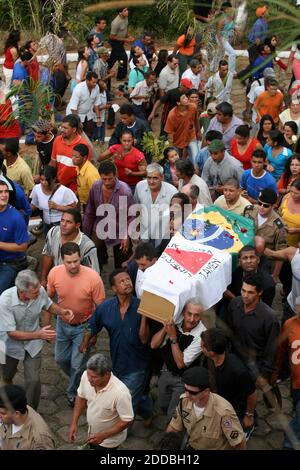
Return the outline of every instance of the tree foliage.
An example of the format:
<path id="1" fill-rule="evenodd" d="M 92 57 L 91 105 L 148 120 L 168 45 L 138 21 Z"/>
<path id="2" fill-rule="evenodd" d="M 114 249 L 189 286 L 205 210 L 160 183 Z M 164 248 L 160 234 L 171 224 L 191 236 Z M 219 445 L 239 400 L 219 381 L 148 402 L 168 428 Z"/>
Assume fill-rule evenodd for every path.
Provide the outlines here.
<path id="1" fill-rule="evenodd" d="M 97 3 L 103 3 L 107 4 L 108 0 L 25 0 L 21 1 L 11 0 L 0 0 L 1 29 L 7 31 L 13 29 L 30 30 L 35 37 L 40 37 L 50 30 L 55 33 L 60 24 L 65 24 L 80 42 L 84 39 L 93 24 L 95 17 L 101 15 L 105 16 L 109 24 L 116 14 L 116 10 L 101 9 L 92 15 L 84 13 L 84 7 Z M 134 7 L 130 8 L 130 28 L 135 34 L 145 29 L 153 33 L 156 38 L 170 40 L 183 33 L 185 25 L 193 19 L 192 8 L 193 0 L 156 0 L 156 4 L 152 6 Z M 278 35 L 284 45 L 293 40 L 300 30 L 300 9 L 295 6 L 295 0 L 264 0 L 264 2 L 253 0 L 248 0 L 249 18 L 249 27 L 255 19 L 255 8 L 263 3 L 269 7 L 270 32 Z"/>

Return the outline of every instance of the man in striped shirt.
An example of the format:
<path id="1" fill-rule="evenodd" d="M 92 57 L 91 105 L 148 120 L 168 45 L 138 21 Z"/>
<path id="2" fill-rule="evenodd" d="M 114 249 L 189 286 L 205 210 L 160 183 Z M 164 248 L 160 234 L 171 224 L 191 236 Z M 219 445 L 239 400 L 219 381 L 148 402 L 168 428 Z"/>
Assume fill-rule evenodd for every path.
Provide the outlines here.
<path id="1" fill-rule="evenodd" d="M 54 140 L 50 165 L 56 167 L 57 167 L 57 177 L 59 182 L 72 190 L 76 193 L 77 189 L 76 181 L 77 177 L 76 166 L 73 164 L 72 157 L 74 147 L 80 144 L 84 144 L 89 148 L 88 160 L 91 160 L 91 150 L 87 141 L 81 137 L 80 130 L 80 122 L 78 117 L 72 114 L 65 117 L 62 121 L 61 128 L 61 135 L 58 135 Z"/>

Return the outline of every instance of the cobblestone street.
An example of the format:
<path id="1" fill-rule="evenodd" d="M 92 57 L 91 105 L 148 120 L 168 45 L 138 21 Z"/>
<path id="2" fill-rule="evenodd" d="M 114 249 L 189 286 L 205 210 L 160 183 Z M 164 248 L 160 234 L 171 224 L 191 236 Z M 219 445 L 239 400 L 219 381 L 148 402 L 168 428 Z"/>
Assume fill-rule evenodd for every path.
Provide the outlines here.
<path id="1" fill-rule="evenodd" d="M 87 427 L 85 416 L 82 416 L 79 423 L 78 440 L 75 444 L 68 442 L 68 432 L 73 410 L 68 407 L 67 399 L 65 393 L 67 382 L 66 378 L 54 360 L 54 344 L 45 343 L 43 351 L 42 374 L 41 372 L 42 392 L 39 410 L 54 433 L 58 449 L 76 449 L 83 444 L 87 434 Z M 276 415 L 266 407 L 260 395 L 257 408 L 258 416 L 258 425 L 248 442 L 248 450 L 262 450 L 281 449 L 283 440 L 283 428 L 292 416 L 292 406 L 289 389 L 289 381 L 280 384 L 280 389 L 283 401 L 282 414 Z M 137 416 L 130 436 L 121 448 L 133 450 L 155 450 L 155 443 L 161 431 L 166 430 L 166 419 L 156 407 L 152 425 L 148 428 L 144 427 L 143 420 Z M 240 116 L 245 107 L 245 90 L 238 80 L 234 80 L 233 99 L 235 114 Z M 96 351 L 109 353 L 109 342 L 106 333 L 102 332 L 98 339 Z M 39 238 L 37 243 L 30 248 L 29 254 L 40 259 L 40 255 L 43 244 L 43 240 Z M 282 304 L 279 293 L 280 287 L 279 285 L 273 307 L 281 317 Z M 112 268 L 111 260 L 105 268 L 105 272 L 103 276 L 108 295 L 110 295 L 108 288 L 107 277 Z M 152 381 L 151 394 L 155 403 L 157 395 L 156 377 Z M 21 365 L 15 383 L 23 384 L 23 373 Z M 207 312 L 207 324 L 214 325 L 214 317 L 212 312 Z M 245 60 L 238 59 L 238 71 L 245 64 Z"/>

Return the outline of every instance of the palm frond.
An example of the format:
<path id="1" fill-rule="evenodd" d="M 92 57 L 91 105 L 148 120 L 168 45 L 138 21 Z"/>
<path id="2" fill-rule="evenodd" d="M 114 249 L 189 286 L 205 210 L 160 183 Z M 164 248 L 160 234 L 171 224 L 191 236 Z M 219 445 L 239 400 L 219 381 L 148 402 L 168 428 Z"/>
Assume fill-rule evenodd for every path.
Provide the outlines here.
<path id="1" fill-rule="evenodd" d="M 27 127 L 30 127 L 40 118 L 51 120 L 53 116 L 53 107 L 51 103 L 54 103 L 55 96 L 50 86 L 40 81 L 36 82 L 30 77 L 27 82 L 22 82 L 21 84 L 13 86 L 6 95 L 6 99 L 10 99 L 13 104 L 13 111 L 6 121 L 7 126 L 15 119 L 22 121 Z"/>

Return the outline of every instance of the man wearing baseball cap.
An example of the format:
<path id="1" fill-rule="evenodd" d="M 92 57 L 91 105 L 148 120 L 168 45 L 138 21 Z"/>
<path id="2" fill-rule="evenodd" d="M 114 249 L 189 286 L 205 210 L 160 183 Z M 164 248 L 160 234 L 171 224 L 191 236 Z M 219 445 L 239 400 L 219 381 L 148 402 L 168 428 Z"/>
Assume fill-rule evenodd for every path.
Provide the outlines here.
<path id="1" fill-rule="evenodd" d="M 188 436 L 188 449 L 193 450 L 242 450 L 246 449 L 246 445 L 244 433 L 237 416 L 231 404 L 226 400 L 220 396 L 210 391 L 210 387 L 208 370 L 203 367 L 195 367 L 189 369 L 183 373 L 182 378 L 186 392 L 181 397 L 174 415 L 167 428 L 166 432 L 180 432 L 185 430 Z"/>
<path id="2" fill-rule="evenodd" d="M 258 201 L 257 205 L 250 205 L 245 208 L 244 216 L 253 219 L 255 226 L 255 235 L 260 236 L 264 239 L 266 248 L 270 248 L 272 250 L 279 250 L 285 248 L 287 245 L 286 236 L 287 238 L 287 230 L 281 217 L 275 212 L 274 208 L 277 202 L 277 195 L 273 189 L 267 188 L 259 193 Z"/>
<path id="3" fill-rule="evenodd" d="M 253 64 L 259 55 L 257 47 L 263 43 L 267 35 L 268 27 L 267 17 L 268 11 L 266 6 L 256 8 L 256 13 L 257 19 L 253 25 L 249 33 L 248 38 L 250 45 L 248 49 L 249 61 L 249 66 L 244 69 L 235 76 L 242 79 L 242 82 L 250 74 Z"/>

